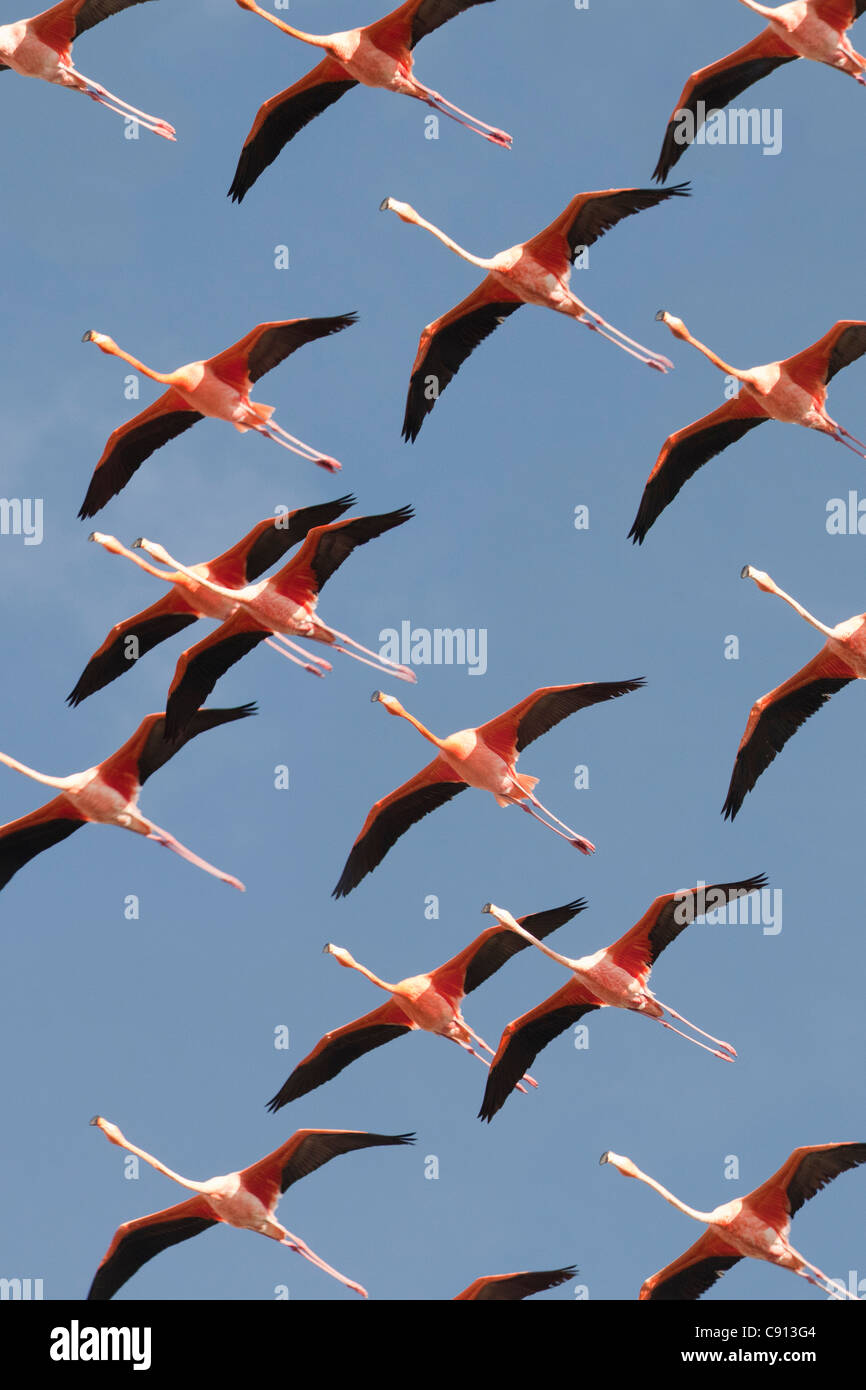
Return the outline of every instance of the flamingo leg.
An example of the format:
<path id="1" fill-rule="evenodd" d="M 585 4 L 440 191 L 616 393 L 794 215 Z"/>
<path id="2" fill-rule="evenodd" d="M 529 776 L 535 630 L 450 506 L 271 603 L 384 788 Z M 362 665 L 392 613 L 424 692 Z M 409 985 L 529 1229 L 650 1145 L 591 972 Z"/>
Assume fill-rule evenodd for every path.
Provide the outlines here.
<path id="1" fill-rule="evenodd" d="M 525 796 L 535 807 L 546 815 L 567 834 L 563 835 L 571 844 L 585 854 L 589 854 L 595 852 L 595 846 L 587 839 L 577 834 L 568 826 L 547 809 L 538 799 L 531 790 L 521 787 L 517 777 L 512 773 L 512 780 L 514 785 L 521 793 L 520 809 L 529 810 L 521 799 Z M 540 823 L 545 824 L 541 817 L 536 816 Z M 547 827 L 553 830 L 553 825 Z"/>
<path id="2" fill-rule="evenodd" d="M 364 1298 L 368 1297 L 367 1291 L 359 1284 L 343 1275 L 315 1254 L 309 1246 L 300 1238 L 287 1230 L 285 1236 L 278 1242 L 296 1252 L 347 1287 L 358 1293 Z"/>
<path id="3" fill-rule="evenodd" d="M 565 840 L 573 847 L 577 848 L 584 854 L 588 855 L 595 852 L 595 846 L 584 837 L 570 834 L 565 834 L 546 821 L 522 801 L 515 801 L 508 804 L 519 806 L 521 810 L 530 815 L 546 828 Z"/>
<path id="4" fill-rule="evenodd" d="M 734 1058 L 727 1054 L 709 1047 L 690 1036 L 670 1023 L 663 1019 L 659 1019 L 659 1021 L 664 1028 L 674 1032 L 688 1041 L 702 1049 L 707 1051 L 712 1055 L 722 1060 L 733 1062 Z"/>
<path id="5" fill-rule="evenodd" d="M 341 470 L 342 466 L 336 459 L 321 453 L 292 436 L 272 420 L 266 425 L 257 423 L 250 426 L 265 437 L 295 453 L 330 472 L 336 472 Z"/>
<path id="6" fill-rule="evenodd" d="M 840 426 L 836 425 L 835 432 L 832 436 L 835 441 L 842 444 L 853 452 L 857 453 L 861 457 L 866 457 L 866 453 L 862 452 L 866 447 L 863 443 L 849 432 Z M 854 442 L 849 444 L 848 439 Z M 860 448 L 854 448 L 855 444 Z"/>
<path id="7" fill-rule="evenodd" d="M 638 360 L 651 367 L 664 373 L 673 369 L 673 364 L 667 357 L 650 351 L 623 333 L 586 306 L 580 305 L 581 313 L 576 316 L 578 321 L 607 339 Z"/>
<path id="8" fill-rule="evenodd" d="M 841 1282 L 831 1279 L 797 1252 L 798 1257 L 802 1262 L 805 1269 L 794 1271 L 825 1292 L 829 1292 L 831 1298 L 838 1300 L 847 1298 L 859 1301 L 856 1294 L 851 1293 Z M 804 1271 L 809 1270 L 819 1277 L 815 1279 Z M 823 1280 L 823 1285 L 819 1283 L 817 1279 Z"/>
<path id="9" fill-rule="evenodd" d="M 312 674 L 324 678 L 325 672 L 307 661 L 302 661 L 291 652 L 280 646 L 274 641 L 268 638 L 265 643 L 280 654 Z"/>
<path id="10" fill-rule="evenodd" d="M 132 118 L 152 132 L 172 141 L 176 141 L 176 131 L 168 122 L 153 116 L 125 102 L 93 79 L 88 78 L 73 67 L 64 66 L 60 69 L 65 73 L 71 86 L 102 105 L 127 118 Z"/>
<path id="11" fill-rule="evenodd" d="M 363 661 L 364 657 L 356 655 L 357 652 L 364 653 L 367 658 L 373 658 L 364 662 L 387 674 L 413 683 L 417 683 L 417 677 L 408 667 L 389 661 L 363 646 L 347 635 L 332 628 L 329 631 L 342 643 L 346 643 L 357 651 L 347 651 L 345 647 L 335 644 L 335 649 L 355 658 Z"/>
<path id="12" fill-rule="evenodd" d="M 719 1039 L 701 1029 L 669 1006 L 657 1001 L 664 1010 L 672 1017 L 683 1023 L 690 1028 L 699 1034 L 731 1054 L 735 1057 L 737 1056 L 736 1051 L 730 1044 Z"/>
<path id="13" fill-rule="evenodd" d="M 149 821 L 144 822 L 149 828 L 144 832 L 147 838 L 152 839 L 209 874 L 235 887 L 241 891 L 245 891 L 243 883 L 236 878 L 221 871 L 183 845 L 168 832 Z"/>
<path id="14" fill-rule="evenodd" d="M 481 136 L 490 142 L 510 150 L 513 138 L 505 132 L 484 122 L 450 102 L 439 93 L 416 81 L 418 92 L 414 94 L 421 100 L 465 128 Z"/>
<path id="15" fill-rule="evenodd" d="M 288 637 L 282 633 L 274 632 L 272 635 L 274 641 L 285 644 L 289 649 L 299 653 L 327 671 L 333 670 L 332 664 L 325 659 L 313 653 L 308 653 L 305 649 L 290 641 Z M 273 646 L 273 641 L 268 643 Z"/>

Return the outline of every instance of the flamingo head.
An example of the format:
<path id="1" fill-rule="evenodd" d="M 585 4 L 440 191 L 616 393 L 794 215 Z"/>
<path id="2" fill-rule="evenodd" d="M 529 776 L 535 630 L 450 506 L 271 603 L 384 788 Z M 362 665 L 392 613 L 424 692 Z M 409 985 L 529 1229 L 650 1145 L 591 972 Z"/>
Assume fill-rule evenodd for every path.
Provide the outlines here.
<path id="1" fill-rule="evenodd" d="M 746 579 L 752 579 L 762 591 L 770 593 L 774 592 L 773 583 L 769 575 L 762 571 L 758 571 L 752 565 L 745 565 L 741 571 L 740 577 Z"/>
<path id="2" fill-rule="evenodd" d="M 635 1177 L 638 1175 L 636 1167 L 629 1158 L 617 1154 L 612 1151 L 605 1151 L 598 1162 L 602 1164 L 610 1163 L 617 1168 L 617 1170 L 625 1176 Z"/>
<path id="3" fill-rule="evenodd" d="M 89 535 L 88 540 L 99 544 L 104 548 L 112 553 L 121 554 L 123 549 L 119 542 L 113 536 L 95 531 Z"/>
<path id="4" fill-rule="evenodd" d="M 82 336 L 82 342 L 92 342 L 104 352 L 109 353 L 115 353 L 117 350 L 117 345 L 112 338 L 97 331 L 93 330 L 89 330 Z"/>
<path id="5" fill-rule="evenodd" d="M 482 912 L 492 915 L 500 925 L 506 928 L 516 928 L 518 924 L 513 917 L 507 910 L 503 909 L 488 901 L 482 908 Z"/>
<path id="6" fill-rule="evenodd" d="M 388 712 L 395 715 L 401 715 L 405 713 L 403 707 L 395 697 L 387 695 L 377 690 L 372 694 L 371 701 L 382 703 Z"/>
<path id="7" fill-rule="evenodd" d="M 122 1136 L 118 1127 L 97 1114 L 90 1120 L 90 1124 L 99 1128 L 111 1142 L 122 1145 Z"/>
<path id="8" fill-rule="evenodd" d="M 344 949 L 329 942 L 323 947 L 323 953 L 330 954 L 334 956 L 341 965 L 349 967 L 354 963 L 351 954 Z"/>
<path id="9" fill-rule="evenodd" d="M 418 215 L 416 211 L 408 204 L 394 199 L 389 196 L 384 199 L 380 205 L 379 211 L 385 211 L 389 210 L 395 212 L 398 217 L 405 222 L 412 224 L 417 223 Z"/>
<path id="10" fill-rule="evenodd" d="M 664 323 L 677 338 L 686 339 L 688 335 L 688 331 L 683 321 L 664 310 L 660 310 L 656 315 L 656 320 Z"/>

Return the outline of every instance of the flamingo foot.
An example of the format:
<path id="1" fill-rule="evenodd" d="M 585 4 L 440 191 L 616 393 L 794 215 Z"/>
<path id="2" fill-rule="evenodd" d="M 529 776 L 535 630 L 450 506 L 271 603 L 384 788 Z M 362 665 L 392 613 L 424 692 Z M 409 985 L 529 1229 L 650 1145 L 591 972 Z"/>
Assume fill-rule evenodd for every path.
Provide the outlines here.
<path id="1" fill-rule="evenodd" d="M 594 844 L 583 836 L 577 836 L 568 842 L 583 854 L 588 856 L 596 852 L 596 848 Z"/>

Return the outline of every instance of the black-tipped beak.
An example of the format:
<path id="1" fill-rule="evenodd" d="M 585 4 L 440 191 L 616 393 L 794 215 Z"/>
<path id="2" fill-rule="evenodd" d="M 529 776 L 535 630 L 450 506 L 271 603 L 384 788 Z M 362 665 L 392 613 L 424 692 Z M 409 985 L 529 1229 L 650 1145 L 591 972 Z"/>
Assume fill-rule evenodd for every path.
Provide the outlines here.
<path id="1" fill-rule="evenodd" d="M 373 692 L 371 698 L 371 702 L 377 702 L 381 700 L 381 691 L 377 690 Z"/>
<path id="2" fill-rule="evenodd" d="M 99 1115 L 96 1115 L 91 1118 L 89 1122 L 90 1126 L 94 1126 L 98 1125 L 101 1118 Z"/>
<path id="3" fill-rule="evenodd" d="M 390 201 L 390 197 L 386 197 L 379 205 L 379 210 L 384 211 L 389 209 Z"/>
<path id="4" fill-rule="evenodd" d="M 142 543 L 144 538 L 140 536 L 133 541 L 131 547 L 133 549 L 142 547 Z"/>
<path id="5" fill-rule="evenodd" d="M 605 1151 L 601 1156 L 599 1160 L 599 1164 L 603 1165 L 609 1162 L 609 1155 L 610 1151 Z"/>
<path id="6" fill-rule="evenodd" d="M 94 332 L 93 330 L 89 330 L 85 332 L 81 340 L 83 342 L 87 342 L 92 341 Z"/>
<path id="7" fill-rule="evenodd" d="M 488 902 L 481 909 L 482 913 L 491 913 L 492 909 L 492 903 Z"/>
<path id="8" fill-rule="evenodd" d="M 331 949 L 331 942 L 326 942 L 323 948 L 323 953 L 329 953 Z"/>
<path id="9" fill-rule="evenodd" d="M 740 573 L 740 578 L 747 578 L 748 576 L 749 565 L 745 565 L 742 569 Z"/>
<path id="10" fill-rule="evenodd" d="M 97 534 L 95 531 L 90 533 L 87 539 L 92 543 L 95 539 Z"/>
<path id="11" fill-rule="evenodd" d="M 656 321 L 664 321 L 667 311 L 663 310 L 659 310 L 655 316 Z"/>

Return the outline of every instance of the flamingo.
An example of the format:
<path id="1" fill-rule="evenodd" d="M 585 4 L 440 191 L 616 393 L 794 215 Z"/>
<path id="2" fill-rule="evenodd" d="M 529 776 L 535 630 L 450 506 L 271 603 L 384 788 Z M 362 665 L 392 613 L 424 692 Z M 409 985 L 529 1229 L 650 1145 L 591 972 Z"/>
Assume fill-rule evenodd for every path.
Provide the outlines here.
<path id="1" fill-rule="evenodd" d="M 840 320 L 819 340 L 793 357 L 744 370 L 731 366 L 691 335 L 683 322 L 666 311 L 658 311 L 657 320 L 664 322 L 676 337 L 691 344 L 723 372 L 741 382 L 741 390 L 713 412 L 667 438 L 648 480 L 629 536 L 635 543 L 642 543 L 648 531 L 690 477 L 704 464 L 768 419 L 797 424 L 821 432 L 864 458 L 866 446 L 833 420 L 825 409 L 828 384 L 835 374 L 861 357 L 866 351 L 866 321 Z"/>
<path id="2" fill-rule="evenodd" d="M 288 632 L 321 643 L 388 674 L 415 683 L 416 677 L 409 668 L 393 663 L 321 621 L 315 611 L 321 588 L 355 548 L 410 520 L 413 510 L 406 506 L 391 513 L 346 519 L 311 529 L 297 554 L 272 578 L 235 589 L 225 587 L 179 563 L 159 544 L 140 537 L 135 546 L 173 569 L 167 575 L 135 556 L 112 537 L 96 533 L 91 536 L 106 548 L 134 561 L 142 568 L 169 583 L 186 582 L 200 587 L 232 605 L 230 616 L 206 638 L 180 655 L 166 706 L 167 738 L 172 739 L 182 730 L 225 671 L 262 641 L 296 664 L 320 677 L 331 663 L 310 654 L 287 637 Z"/>
<path id="3" fill-rule="evenodd" d="M 72 53 L 73 42 L 83 33 L 102 21 L 144 0 L 62 0 L 59 4 L 33 17 L 0 27 L 0 70 L 12 69 L 23 76 L 37 78 L 80 92 L 112 111 L 171 141 L 176 140 L 176 132 L 169 123 L 133 107 L 95 81 L 76 70 Z"/>
<path id="4" fill-rule="evenodd" d="M 569 287 L 572 263 L 578 255 L 623 219 L 674 197 L 689 196 L 687 183 L 664 190 L 642 189 L 615 189 L 577 194 L 562 213 L 547 227 L 526 242 L 515 245 L 488 259 L 471 254 L 417 213 L 411 206 L 388 197 L 380 204 L 380 211 L 394 211 L 403 222 L 424 228 L 464 260 L 487 271 L 487 276 L 465 300 L 423 330 L 411 376 L 402 437 L 414 443 L 427 415 L 468 356 L 500 324 L 523 304 L 532 304 L 562 313 L 601 335 L 651 367 L 664 372 L 672 367 L 670 360 L 641 347 L 586 306 Z"/>
<path id="5" fill-rule="evenodd" d="M 439 750 L 435 759 L 407 782 L 373 805 L 353 846 L 332 897 L 345 897 L 380 863 L 394 843 L 410 826 L 470 786 L 491 792 L 499 806 L 516 805 L 586 855 L 594 852 L 595 846 L 586 838 L 576 834 L 543 806 L 532 791 L 540 779 L 515 773 L 519 752 L 572 713 L 636 690 L 645 684 L 643 677 L 625 681 L 539 688 L 515 706 L 480 727 L 461 730 L 440 739 L 404 709 L 394 697 L 374 691 L 371 702 L 380 702 L 389 713 L 405 719 Z M 537 811 L 543 811 L 555 825 L 543 820 Z"/>
<path id="6" fill-rule="evenodd" d="M 412 50 L 419 41 L 449 20 L 486 0 L 408 0 L 391 13 L 372 24 L 327 36 L 312 35 L 292 27 L 249 0 L 236 0 L 240 7 L 261 16 L 286 34 L 325 51 L 326 57 L 300 81 L 267 101 L 260 109 L 241 153 L 229 196 L 239 204 L 255 182 L 297 132 L 359 83 L 416 98 L 494 144 L 510 149 L 512 141 L 508 134 L 474 118 L 419 81 L 414 74 Z"/>
<path id="7" fill-rule="evenodd" d="M 478 1277 L 452 1301 L 518 1301 L 568 1282 L 579 1273 L 575 1265 L 552 1270 L 513 1273 Z"/>
<path id="8" fill-rule="evenodd" d="M 668 123 L 659 159 L 653 174 L 655 180 L 663 182 L 690 142 L 683 140 L 678 128 L 682 112 L 689 112 L 697 121 L 696 130 L 704 123 L 704 113 L 725 107 L 740 93 L 781 65 L 803 57 L 829 65 L 852 77 L 861 85 L 865 83 L 866 58 L 855 52 L 846 32 L 866 8 L 866 0 L 795 0 L 777 7 L 769 7 L 751 0 L 740 1 L 768 21 L 768 25 L 755 39 L 717 62 L 693 73 L 689 78 Z"/>
<path id="9" fill-rule="evenodd" d="M 234 605 L 178 574 L 170 592 L 155 604 L 114 626 L 102 644 L 92 656 L 66 702 L 74 707 L 131 669 L 139 657 L 202 617 L 225 619 L 234 609 Z M 229 588 L 240 588 L 253 582 L 304 538 L 312 528 L 337 519 L 355 503 L 354 495 L 348 494 L 336 500 L 267 517 L 258 523 L 235 545 L 215 558 L 190 569 Z M 137 564 L 140 557 L 132 556 Z"/>
<path id="10" fill-rule="evenodd" d="M 244 891 L 244 885 L 236 878 L 222 872 L 189 850 L 169 833 L 144 816 L 137 805 L 140 791 L 147 778 L 175 755 L 186 742 L 204 731 L 257 713 L 255 703 L 233 708 L 199 710 L 178 740 L 171 743 L 165 736 L 165 715 L 154 713 L 145 717 L 134 734 L 121 748 L 95 766 L 63 778 L 45 775 L 0 752 L 0 762 L 37 782 L 58 789 L 60 794 L 34 812 L 0 827 L 0 890 L 5 886 L 17 871 L 38 854 L 67 838 L 87 822 L 117 826 L 147 837 L 224 882 Z"/>
<path id="11" fill-rule="evenodd" d="M 594 1009 L 611 1006 L 641 1013 L 723 1061 L 733 1061 L 737 1054 L 732 1046 L 699 1028 L 656 997 L 647 986 L 651 970 L 660 953 L 705 909 L 697 904 L 698 897 L 720 907 L 765 886 L 766 877 L 761 875 L 744 880 L 664 894 L 656 898 L 635 926 L 607 948 L 576 960 L 559 954 L 537 940 L 506 911 L 489 902 L 482 910 L 493 915 L 501 925 L 514 931 L 572 973 L 573 978 L 556 993 L 506 1027 L 491 1066 L 479 1117 L 490 1122 L 506 1102 L 514 1083 L 511 1077 L 519 1076 L 549 1042 Z M 684 1033 L 662 1017 L 666 1013 L 716 1045 L 713 1049 Z"/>
<path id="12" fill-rule="evenodd" d="M 359 1057 L 405 1033 L 420 1029 L 450 1039 L 486 1065 L 490 1065 L 473 1046 L 473 1042 L 492 1055 L 494 1050 L 470 1028 L 461 1014 L 462 1000 L 527 945 L 507 929 L 497 926 L 488 928 L 457 955 L 435 970 L 390 984 L 375 975 L 341 947 L 327 943 L 324 949 L 344 967 L 354 969 L 392 996 L 386 1004 L 337 1030 L 326 1033 L 307 1057 L 300 1062 L 266 1108 L 274 1112 L 331 1080 Z M 543 939 L 586 908 L 585 900 L 578 899 L 561 907 L 519 918 L 520 923 L 536 936 Z M 516 1088 L 525 1092 L 520 1080 L 537 1083 L 525 1076 L 516 1080 Z"/>
<path id="13" fill-rule="evenodd" d="M 366 1290 L 319 1258 L 301 1238 L 294 1235 L 276 1220 L 275 1213 L 280 1197 L 290 1186 L 338 1156 L 365 1148 L 411 1144 L 414 1134 L 386 1135 L 351 1130 L 301 1129 L 269 1155 L 242 1170 L 202 1182 L 187 1180 L 127 1140 L 116 1125 L 98 1115 L 89 1122 L 100 1129 L 109 1141 L 136 1156 L 196 1195 L 187 1201 L 120 1226 L 98 1268 L 88 1294 L 88 1300 L 108 1300 L 149 1260 L 166 1248 L 196 1235 L 219 1222 L 260 1233 L 287 1246 L 355 1292 L 367 1298 Z"/>
<path id="14" fill-rule="evenodd" d="M 357 321 L 355 313 L 345 315 L 261 323 L 235 344 L 214 357 L 191 363 L 167 373 L 156 372 L 120 348 L 110 336 L 90 330 L 83 335 L 82 341 L 95 343 L 102 352 L 120 358 L 148 377 L 170 388 L 148 408 L 112 432 L 97 464 L 78 517 L 92 517 L 127 485 L 135 471 L 154 451 L 205 417 L 227 420 L 240 432 L 251 430 L 333 473 L 342 467 L 337 460 L 320 453 L 289 434 L 272 420 L 274 408 L 248 399 L 252 385 L 302 345 L 340 331 Z"/>
<path id="15" fill-rule="evenodd" d="M 818 654 L 788 680 L 756 701 L 750 712 L 746 728 L 739 745 L 727 796 L 722 812 L 726 819 L 735 819 L 746 795 L 793 734 L 838 691 L 852 680 L 866 677 L 866 614 L 859 614 L 832 627 L 825 626 L 779 587 L 768 574 L 747 564 L 741 572 L 741 578 L 751 578 L 763 592 L 774 594 L 792 607 L 801 617 L 825 636 L 826 640 Z"/>
<path id="16" fill-rule="evenodd" d="M 678 1210 L 707 1225 L 707 1230 L 682 1256 L 642 1283 L 639 1300 L 696 1300 L 744 1256 L 769 1261 L 800 1276 L 834 1298 L 857 1297 L 839 1283 L 829 1278 L 795 1250 L 788 1240 L 792 1219 L 802 1206 L 837 1176 L 866 1162 L 866 1143 L 844 1142 L 800 1147 L 795 1149 L 780 1169 L 759 1187 L 708 1212 L 701 1212 L 683 1203 L 659 1183 L 646 1175 L 629 1159 L 609 1151 L 601 1155 L 600 1164 L 611 1163 L 621 1174 L 645 1182 Z"/>

